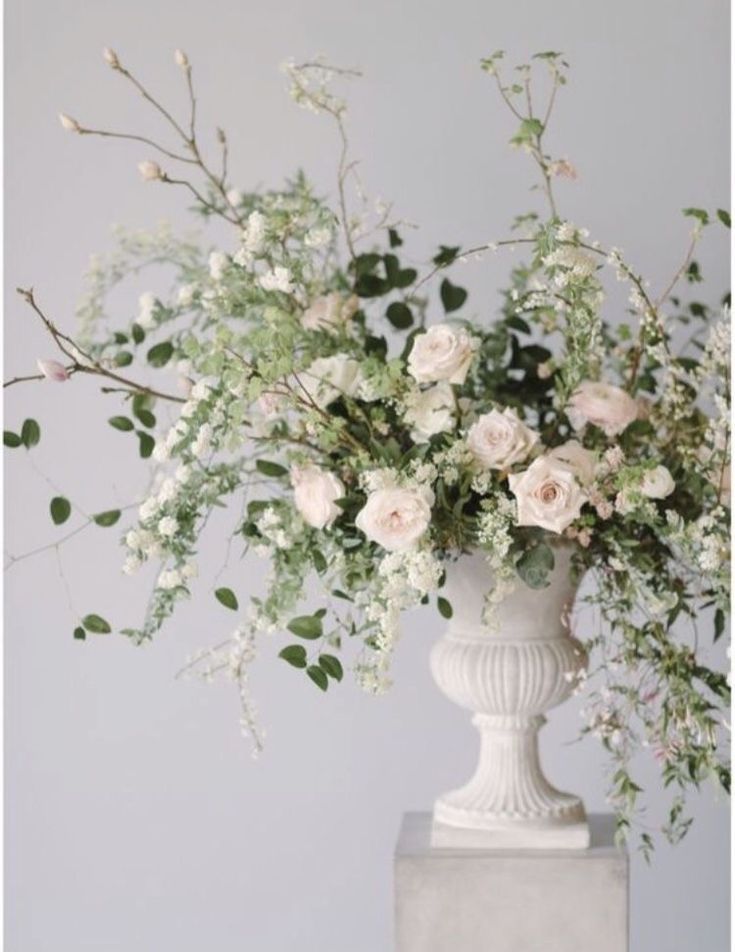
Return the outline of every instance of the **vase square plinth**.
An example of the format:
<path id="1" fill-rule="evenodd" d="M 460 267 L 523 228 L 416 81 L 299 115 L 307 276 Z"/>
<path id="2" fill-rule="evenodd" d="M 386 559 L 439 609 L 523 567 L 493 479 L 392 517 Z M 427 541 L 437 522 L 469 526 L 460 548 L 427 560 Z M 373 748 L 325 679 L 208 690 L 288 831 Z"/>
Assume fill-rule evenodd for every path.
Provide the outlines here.
<path id="1" fill-rule="evenodd" d="M 628 952 L 628 854 L 614 843 L 614 817 L 593 814 L 588 817 L 590 840 L 587 848 L 548 847 L 541 849 L 513 846 L 481 845 L 475 838 L 464 843 L 455 835 L 465 833 L 472 838 L 487 831 L 453 829 L 454 841 L 438 845 L 434 843 L 436 825 L 430 813 L 408 813 L 404 818 L 395 854 L 395 900 L 396 952 Z"/>

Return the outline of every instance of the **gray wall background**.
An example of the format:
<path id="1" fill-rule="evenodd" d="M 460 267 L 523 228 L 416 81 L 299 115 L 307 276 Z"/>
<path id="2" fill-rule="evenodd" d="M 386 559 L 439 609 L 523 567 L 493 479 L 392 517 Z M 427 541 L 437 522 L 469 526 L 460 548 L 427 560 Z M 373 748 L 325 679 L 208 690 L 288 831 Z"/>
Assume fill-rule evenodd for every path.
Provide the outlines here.
<path id="1" fill-rule="evenodd" d="M 203 120 L 228 128 L 236 184 L 276 184 L 300 163 L 325 191 L 332 184 L 337 146 L 330 126 L 290 104 L 277 66 L 287 55 L 305 59 L 317 52 L 366 72 L 351 94 L 353 145 L 371 194 L 393 198 L 401 215 L 422 225 L 412 244 L 418 258 L 441 242 L 486 240 L 505 233 L 510 217 L 532 205 L 530 164 L 505 146 L 512 128 L 477 60 L 500 46 L 516 61 L 539 49 L 564 49 L 573 65 L 572 82 L 562 96 L 549 145 L 579 165 L 580 181 L 559 187 L 561 208 L 603 241 L 620 245 L 659 290 L 679 263 L 689 230 L 679 211 L 688 204 L 712 208 L 728 204 L 728 6 L 725 0 L 619 0 L 614 4 L 576 0 L 460 0 L 456 3 L 320 0 L 301 2 L 9 0 L 6 4 L 6 375 L 34 371 L 36 355 L 53 355 L 52 347 L 12 289 L 34 283 L 40 302 L 69 331 L 89 253 L 111 247 L 110 222 L 147 227 L 164 218 L 185 224 L 180 194 L 140 182 L 135 168 L 146 150 L 63 135 L 55 115 L 60 108 L 93 125 L 152 131 L 156 126 L 142 104 L 101 61 L 100 48 L 108 43 L 170 102 L 184 107 L 184 89 L 171 52 L 180 45 L 194 62 Z M 270 746 L 257 764 L 238 735 L 236 699 L 230 687 L 173 681 L 184 655 L 227 634 L 232 618 L 211 599 L 211 582 L 222 562 L 222 520 L 204 544 L 198 594 L 154 644 L 138 651 L 119 638 L 72 641 L 75 613 L 98 610 L 122 626 L 140 617 L 146 589 L 121 575 L 116 530 L 91 529 L 61 548 L 70 604 L 54 550 L 13 566 L 6 578 L 6 948 L 11 952 L 198 952 L 385 951 L 391 944 L 391 853 L 402 811 L 429 808 L 436 794 L 464 778 L 475 758 L 475 738 L 465 716 L 439 696 L 428 675 L 427 653 L 442 624 L 429 613 L 407 619 L 392 694 L 373 700 L 349 684 L 325 697 L 275 659 L 275 646 L 265 644 L 254 681 Z M 80 379 L 67 386 L 20 386 L 7 393 L 6 426 L 17 426 L 26 414 L 40 419 L 44 438 L 31 458 L 16 450 L 6 462 L 6 548 L 15 555 L 59 537 L 47 517 L 50 479 L 89 512 L 138 497 L 145 485 L 144 471 L 106 421 L 118 404 Z M 634 856 L 632 871 L 632 952 L 722 952 L 728 945 L 728 806 L 708 788 L 695 804 L 697 823 L 677 850 L 661 846 L 651 868 Z M 577 700 L 554 714 L 543 741 L 551 779 L 582 794 L 591 810 L 604 810 L 603 756 L 593 743 L 569 744 L 580 724 Z M 479 316 L 491 314 L 512 259 L 498 257 L 465 270 Z M 707 238 L 699 254 L 713 300 L 727 284 L 728 253 L 722 231 Z M 234 558 L 224 577 L 238 591 L 256 590 L 263 566 Z M 118 298 L 122 314 L 151 283 L 143 277 Z"/>

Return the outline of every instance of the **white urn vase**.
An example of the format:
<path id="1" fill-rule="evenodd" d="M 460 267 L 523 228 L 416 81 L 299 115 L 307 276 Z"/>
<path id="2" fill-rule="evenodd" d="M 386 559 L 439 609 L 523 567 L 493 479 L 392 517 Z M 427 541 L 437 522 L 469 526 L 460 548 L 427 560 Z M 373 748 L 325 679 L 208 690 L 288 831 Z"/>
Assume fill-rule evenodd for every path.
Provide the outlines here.
<path id="1" fill-rule="evenodd" d="M 568 698 L 579 673 L 588 661 L 580 643 L 570 636 L 565 622 L 578 588 L 570 577 L 571 545 L 555 546 L 555 562 L 547 587 L 534 590 L 518 579 L 516 588 L 497 605 L 492 628 L 482 622 L 484 599 L 492 584 L 492 574 L 482 553 L 469 554 L 448 565 L 445 593 L 454 610 L 446 632 L 431 651 L 431 672 L 440 689 L 454 702 L 474 713 L 473 722 L 480 732 L 479 762 L 473 776 L 464 786 L 440 796 L 435 803 L 432 841 L 435 846 L 474 846 L 502 848 L 553 848 L 586 849 L 589 845 L 589 831 L 581 798 L 558 790 L 545 777 L 539 757 L 538 732 L 545 722 L 544 712 Z"/>

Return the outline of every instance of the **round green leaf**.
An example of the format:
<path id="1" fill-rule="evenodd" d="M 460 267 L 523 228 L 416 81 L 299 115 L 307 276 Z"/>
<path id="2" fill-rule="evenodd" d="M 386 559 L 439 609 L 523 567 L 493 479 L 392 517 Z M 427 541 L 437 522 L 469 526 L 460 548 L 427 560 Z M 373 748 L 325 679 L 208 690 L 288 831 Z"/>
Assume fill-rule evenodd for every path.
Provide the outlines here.
<path id="1" fill-rule="evenodd" d="M 109 424 L 114 428 L 121 431 L 130 431 L 134 429 L 134 423 L 127 416 L 114 416 L 108 420 Z"/>
<path id="2" fill-rule="evenodd" d="M 327 675 L 340 682 L 343 677 L 343 668 L 341 663 L 337 657 L 329 654 L 321 654 L 318 660 L 320 666 Z"/>
<path id="3" fill-rule="evenodd" d="M 258 471 L 269 477 L 280 477 L 288 474 L 287 468 L 280 464 L 268 460 L 258 459 L 256 462 L 256 467 Z"/>
<path id="4" fill-rule="evenodd" d="M 449 601 L 443 597 L 438 597 L 437 602 L 439 613 L 446 619 L 450 619 L 453 614 L 453 610 Z"/>
<path id="5" fill-rule="evenodd" d="M 309 640 L 313 640 L 319 638 L 323 635 L 323 627 L 321 618 L 314 615 L 310 616 L 300 616 L 293 619 L 287 624 L 288 630 L 299 637 Z"/>
<path id="6" fill-rule="evenodd" d="M 401 302 L 392 302 L 388 307 L 386 311 L 386 317 L 393 326 L 398 329 L 408 329 L 413 323 L 413 315 L 409 307 L 405 304 Z"/>
<path id="7" fill-rule="evenodd" d="M 173 344 L 169 341 L 164 341 L 151 347 L 147 354 L 147 359 L 150 364 L 155 367 L 162 367 L 166 365 L 171 358 L 174 351 Z"/>
<path id="8" fill-rule="evenodd" d="M 143 458 L 149 458 L 152 454 L 155 444 L 154 438 L 149 434 L 143 431 L 138 430 L 137 433 L 139 440 L 139 455 Z"/>
<path id="9" fill-rule="evenodd" d="M 28 449 L 38 444 L 40 440 L 41 433 L 39 424 L 33 419 L 28 418 L 23 422 L 21 433 L 21 440 L 24 445 Z"/>
<path id="10" fill-rule="evenodd" d="M 279 653 L 279 657 L 283 659 L 296 668 L 303 668 L 307 667 L 306 650 L 302 645 L 293 644 L 286 647 Z"/>
<path id="11" fill-rule="evenodd" d="M 71 503 L 64 497 L 58 496 L 51 499 L 49 508 L 52 520 L 56 525 L 60 525 L 67 521 L 71 513 Z"/>
<path id="12" fill-rule="evenodd" d="M 234 593 L 231 589 L 224 587 L 217 589 L 214 594 L 217 600 L 226 607 L 234 611 L 238 609 L 238 601 Z"/>
<path id="13" fill-rule="evenodd" d="M 86 640 L 86 632 L 82 626 L 77 626 L 74 630 L 73 635 L 74 639 L 81 640 Z"/>
<path id="14" fill-rule="evenodd" d="M 99 615 L 92 613 L 85 616 L 82 620 L 82 624 L 86 631 L 96 634 L 107 634 L 111 632 L 111 628 L 106 619 Z"/>
<path id="15" fill-rule="evenodd" d="M 311 665 L 307 668 L 306 673 L 310 678 L 321 690 L 326 691 L 328 686 L 328 680 L 327 676 L 320 666 Z"/>
<path id="16" fill-rule="evenodd" d="M 156 416 L 149 410 L 142 407 L 135 410 L 135 414 L 142 425 L 148 428 L 154 427 L 156 423 Z"/>
<path id="17" fill-rule="evenodd" d="M 460 287 L 453 285 L 448 279 L 444 279 L 440 287 L 440 295 L 444 308 L 447 313 L 452 312 L 461 308 L 467 298 L 467 291 Z"/>
<path id="18" fill-rule="evenodd" d="M 98 526 L 105 527 L 110 527 L 116 524 L 120 518 L 121 514 L 120 510 L 109 510 L 97 514 L 93 516 L 93 520 Z"/>
<path id="19" fill-rule="evenodd" d="M 5 446 L 9 448 L 16 448 L 22 445 L 21 437 L 17 434 L 11 431 L 5 430 L 3 440 Z"/>

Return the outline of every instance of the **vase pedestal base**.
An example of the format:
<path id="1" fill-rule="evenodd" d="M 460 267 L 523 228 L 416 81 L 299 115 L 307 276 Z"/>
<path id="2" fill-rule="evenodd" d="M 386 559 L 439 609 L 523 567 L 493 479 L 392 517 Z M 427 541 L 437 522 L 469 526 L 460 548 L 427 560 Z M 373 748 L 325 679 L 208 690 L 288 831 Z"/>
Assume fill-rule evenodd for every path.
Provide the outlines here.
<path id="1" fill-rule="evenodd" d="M 582 818 L 562 823 L 534 824 L 524 821 L 515 825 L 511 821 L 486 828 L 468 828 L 441 822 L 434 818 L 431 828 L 430 845 L 435 848 L 487 849 L 492 850 L 584 850 L 589 848 L 591 840 L 590 830 L 582 810 Z"/>
<path id="2" fill-rule="evenodd" d="M 543 849 L 502 845 L 489 839 L 487 846 L 480 844 L 477 837 L 496 835 L 498 831 L 461 830 L 435 823 L 430 813 L 405 814 L 395 853 L 395 896 L 396 952 L 628 952 L 628 854 L 613 843 L 614 820 L 611 815 L 589 815 L 590 842 L 588 848 L 548 847 Z M 434 831 L 450 836 L 448 841 L 439 846 Z M 461 843 L 463 834 L 471 839 Z"/>

